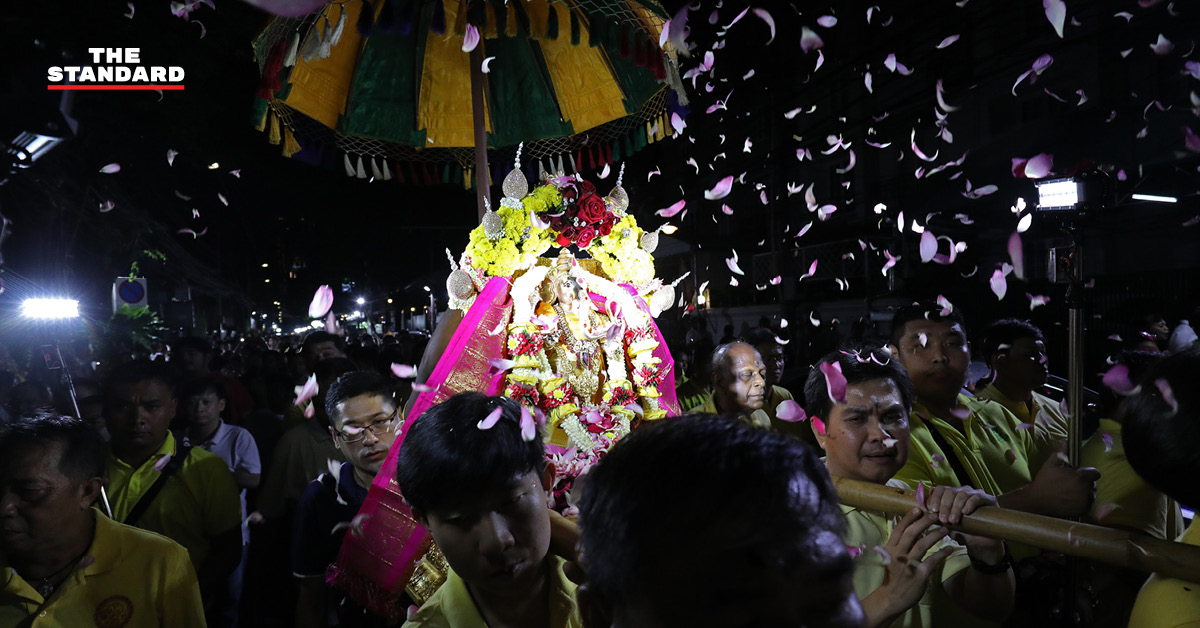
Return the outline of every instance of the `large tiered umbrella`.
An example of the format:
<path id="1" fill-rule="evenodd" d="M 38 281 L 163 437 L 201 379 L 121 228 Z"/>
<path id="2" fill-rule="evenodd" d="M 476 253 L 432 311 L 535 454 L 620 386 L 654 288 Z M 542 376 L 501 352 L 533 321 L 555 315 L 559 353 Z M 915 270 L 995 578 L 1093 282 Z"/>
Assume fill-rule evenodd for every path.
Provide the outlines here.
<path id="1" fill-rule="evenodd" d="M 356 176 L 443 181 L 475 171 L 477 180 L 487 182 L 486 148 L 498 153 L 492 160 L 507 164 L 518 143 L 525 142 L 524 161 L 534 167 L 540 159 L 576 169 L 613 162 L 672 131 L 666 117 L 677 100 L 678 77 L 669 43 L 661 42 L 665 12 L 656 0 L 359 0 L 336 2 L 305 18 L 274 18 L 254 43 L 263 74 L 256 120 L 274 142 L 282 143 L 285 155 L 341 164 Z M 472 52 L 465 52 L 477 32 L 480 40 Z M 473 107 L 473 83 L 482 107 Z"/>

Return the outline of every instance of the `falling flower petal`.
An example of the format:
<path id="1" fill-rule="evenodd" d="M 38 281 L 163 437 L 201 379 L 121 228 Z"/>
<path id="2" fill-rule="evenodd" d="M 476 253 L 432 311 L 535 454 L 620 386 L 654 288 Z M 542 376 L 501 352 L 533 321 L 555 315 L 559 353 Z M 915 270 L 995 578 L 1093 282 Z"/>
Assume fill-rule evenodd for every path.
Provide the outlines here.
<path id="1" fill-rule="evenodd" d="M 921 236 L 919 247 L 920 257 L 922 263 L 927 263 L 932 260 L 937 251 L 937 240 L 935 235 L 929 231 L 925 231 Z"/>
<path id="2" fill-rule="evenodd" d="M 1111 452 L 1114 443 L 1112 434 L 1108 433 L 1101 433 L 1100 436 L 1102 443 L 1103 443 L 1105 452 Z"/>
<path id="3" fill-rule="evenodd" d="M 415 367 L 408 365 L 392 363 L 390 367 L 393 374 L 397 377 L 402 379 L 406 379 L 414 377 L 416 373 Z"/>
<path id="4" fill-rule="evenodd" d="M 1030 309 L 1031 311 L 1038 307 L 1046 305 L 1050 301 L 1050 297 L 1039 295 L 1033 295 L 1029 293 L 1025 293 L 1030 302 Z"/>
<path id="5" fill-rule="evenodd" d="M 1102 383 L 1116 394 L 1124 396 L 1134 393 L 1135 387 L 1130 379 L 1128 366 L 1121 364 L 1116 364 L 1109 369 L 1103 376 Z"/>
<path id="6" fill-rule="evenodd" d="M 100 173 L 109 174 L 113 174 L 121 171 L 121 167 L 119 163 L 111 163 L 102 167 L 99 171 Z"/>
<path id="7" fill-rule="evenodd" d="M 184 228 L 177 231 L 177 233 L 181 234 L 185 234 L 192 235 L 194 239 L 196 239 L 206 234 L 207 232 L 207 226 L 202 231 L 198 232 L 192 229 L 188 228 Z"/>
<path id="8" fill-rule="evenodd" d="M 302 405 L 314 397 L 317 393 L 319 388 L 315 374 L 311 374 L 303 386 L 299 386 L 295 387 L 296 397 L 292 405 Z"/>
<path id="9" fill-rule="evenodd" d="M 824 436 L 826 433 L 826 427 L 824 422 L 817 416 L 811 417 L 811 422 L 814 427 L 819 435 Z"/>
<path id="10" fill-rule="evenodd" d="M 1066 7 L 1063 0 L 1043 0 L 1043 6 L 1046 17 L 1053 27 L 1057 35 L 1061 38 L 1063 37 L 1063 31 L 1066 14 Z"/>
<path id="11" fill-rule="evenodd" d="M 477 423 L 477 428 L 481 430 L 488 430 L 495 426 L 501 417 L 503 409 L 501 406 L 497 406 L 483 419 Z"/>
<path id="12" fill-rule="evenodd" d="M 129 19 L 133 19 L 135 12 L 135 5 L 131 2 L 127 2 L 127 6 L 129 11 L 122 16 Z"/>
<path id="13" fill-rule="evenodd" d="M 115 208 L 115 204 L 112 200 L 107 200 L 99 204 L 99 211 L 102 213 L 106 213 L 110 211 Z"/>
<path id="14" fill-rule="evenodd" d="M 895 266 L 897 262 L 900 258 L 899 256 L 894 256 L 889 252 L 891 251 L 886 249 L 882 252 L 887 260 L 882 269 L 882 274 L 886 276 L 888 270 Z"/>
<path id="15" fill-rule="evenodd" d="M 537 432 L 537 425 L 533 415 L 527 406 L 522 405 L 521 410 L 520 429 L 522 440 L 528 442 L 535 439 Z"/>
<path id="16" fill-rule="evenodd" d="M 785 400 L 779 404 L 776 410 L 776 418 L 783 421 L 790 422 L 800 422 L 806 420 L 807 417 L 802 407 L 796 402 L 792 400 Z"/>
<path id="17" fill-rule="evenodd" d="M 466 26 L 463 43 L 461 48 L 463 52 L 471 52 L 477 47 L 480 41 L 480 35 L 476 26 L 468 23 Z"/>
<path id="18" fill-rule="evenodd" d="M 812 262 L 808 271 L 799 278 L 799 281 L 803 281 L 806 277 L 807 278 L 814 276 L 818 265 L 819 259 L 814 259 Z"/>
<path id="19" fill-rule="evenodd" d="M 481 73 L 486 74 L 490 73 L 490 63 L 497 57 L 491 56 L 486 58 L 482 61 L 481 68 Z"/>
<path id="20" fill-rule="evenodd" d="M 738 257 L 735 249 L 731 258 L 725 258 L 725 262 L 730 271 L 736 274 L 745 276 L 745 274 L 742 270 L 738 265 Z"/>
<path id="21" fill-rule="evenodd" d="M 1175 47 L 1174 43 L 1167 39 L 1161 34 L 1159 34 L 1158 39 L 1155 43 L 1150 45 L 1151 50 L 1157 55 L 1166 55 L 1173 51 Z"/>
<path id="22" fill-rule="evenodd" d="M 316 319 L 322 317 L 331 310 L 334 300 L 334 296 L 331 288 L 327 285 L 322 285 L 317 289 L 311 302 L 308 310 L 310 318 Z"/>
<path id="23" fill-rule="evenodd" d="M 173 162 L 175 158 L 179 153 L 176 151 L 171 149 L 167 149 L 167 160 L 169 166 L 173 166 Z"/>
<path id="24" fill-rule="evenodd" d="M 1031 211 L 1025 215 L 1019 220 L 1017 228 L 1017 233 L 1023 233 L 1027 231 L 1030 227 L 1032 223 L 1032 217 L 1033 215 Z"/>
<path id="25" fill-rule="evenodd" d="M 681 134 L 686 127 L 686 123 L 681 116 L 677 112 L 673 112 L 670 119 L 670 123 L 677 134 Z"/>
<path id="26" fill-rule="evenodd" d="M 936 302 L 941 308 L 939 314 L 941 317 L 945 317 L 949 315 L 953 312 L 954 308 L 950 301 L 944 295 L 938 295 Z"/>
<path id="27" fill-rule="evenodd" d="M 828 395 L 833 402 L 839 404 L 846 404 L 845 396 L 847 383 L 842 371 L 840 362 L 822 362 L 819 367 L 825 377 L 826 381 Z"/>
<path id="28" fill-rule="evenodd" d="M 829 15 L 825 15 L 817 18 L 817 23 L 821 26 L 825 28 L 831 28 L 836 25 L 838 20 L 835 16 Z"/>
<path id="29" fill-rule="evenodd" d="M 943 49 L 951 45 L 960 39 L 960 35 L 956 34 L 947 37 L 940 42 L 936 47 L 938 49 Z"/>
<path id="30" fill-rule="evenodd" d="M 610 165 L 606 163 L 603 168 L 600 174 L 598 175 L 601 180 L 606 179 L 609 175 L 611 171 Z"/>
<path id="31" fill-rule="evenodd" d="M 1015 232 L 1010 236 L 1007 245 L 1007 250 L 1012 263 L 1014 275 L 1019 279 L 1024 279 L 1023 252 L 1023 245 L 1019 233 Z"/>
<path id="32" fill-rule="evenodd" d="M 806 53 L 823 47 L 824 43 L 820 36 L 806 26 L 802 27 L 800 42 L 801 49 Z"/>
<path id="33" fill-rule="evenodd" d="M 1053 154 L 1042 153 L 1030 158 L 1026 163 L 1024 169 L 1024 174 L 1026 178 L 1033 179 L 1039 179 L 1044 178 L 1050 174 L 1053 164 Z"/>
<path id="34" fill-rule="evenodd" d="M 507 371 L 513 368 L 516 364 L 516 361 L 498 358 L 494 358 L 489 361 L 489 374 L 493 375 L 497 373 Z"/>
<path id="35" fill-rule="evenodd" d="M 684 209 L 686 202 L 685 200 L 681 200 L 667 208 L 661 209 L 656 212 L 656 215 L 666 218 L 670 218 L 674 216 Z"/>
<path id="36" fill-rule="evenodd" d="M 765 22 L 769 28 L 770 34 L 769 38 L 766 43 L 766 45 L 770 45 L 774 40 L 776 32 L 776 25 L 774 19 L 766 10 L 758 8 L 753 9 L 754 14 Z"/>
<path id="37" fill-rule="evenodd" d="M 1095 521 L 1102 521 L 1108 517 L 1113 511 L 1121 507 L 1115 503 L 1106 503 L 1097 507 L 1095 513 Z"/>
<path id="38" fill-rule="evenodd" d="M 705 192 L 704 196 L 706 200 L 718 200 L 727 196 L 731 189 L 734 180 L 734 176 L 727 176 L 719 181 L 713 188 Z"/>
<path id="39" fill-rule="evenodd" d="M 990 279 L 990 286 L 993 293 L 1001 300 L 1004 298 L 1007 290 L 1007 284 L 1005 276 L 1001 270 L 996 269 Z"/>
<path id="40" fill-rule="evenodd" d="M 861 548 L 856 546 L 846 545 L 845 548 L 847 553 L 850 557 L 855 558 L 862 556 L 863 552 Z"/>
<path id="41" fill-rule="evenodd" d="M 1179 409 L 1179 405 L 1168 381 L 1163 378 L 1158 378 L 1154 382 L 1163 399 L 1171 409 L 1171 416 L 1177 413 Z"/>
<path id="42" fill-rule="evenodd" d="M 915 500 L 918 507 L 923 508 L 926 506 L 925 493 L 924 486 L 924 482 L 919 482 L 915 492 Z"/>

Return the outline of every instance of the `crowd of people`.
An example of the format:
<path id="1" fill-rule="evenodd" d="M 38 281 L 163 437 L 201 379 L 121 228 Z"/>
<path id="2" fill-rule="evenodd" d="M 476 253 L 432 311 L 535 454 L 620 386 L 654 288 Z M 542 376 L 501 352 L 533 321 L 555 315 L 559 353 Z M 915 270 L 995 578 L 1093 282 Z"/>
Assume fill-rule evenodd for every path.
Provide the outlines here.
<path id="1" fill-rule="evenodd" d="M 1199 507 L 1200 401 L 1191 385 L 1200 373 L 1200 348 L 1153 324 L 1115 359 L 1115 375 L 1075 466 L 1067 460 L 1068 409 L 1044 391 L 1049 371 L 1045 336 L 1028 322 L 1006 318 L 974 331 L 952 305 L 917 303 L 895 310 L 890 335 L 878 343 L 845 345 L 796 370 L 802 388 L 786 390 L 787 333 L 767 324 L 709 347 L 690 333 L 674 349 L 681 416 L 643 422 L 618 442 L 573 490 L 578 518 L 563 518 L 546 499 L 554 481 L 542 430 L 529 434 L 520 404 L 506 398 L 462 392 L 416 416 L 402 416 L 415 384 L 390 367 L 419 362 L 424 346 L 410 337 L 346 338 L 317 330 L 301 341 L 178 339 L 154 356 L 108 356 L 92 362 L 81 344 L 62 361 L 69 374 L 17 367 L 10 357 L 0 437 L 0 625 L 5 626 L 527 626 L 956 626 L 1011 625 L 1182 626 L 1200 618 L 1199 585 L 1106 565 L 1086 565 L 1082 586 L 1070 587 L 1061 557 L 1021 543 L 964 533 L 957 525 L 979 509 L 996 507 L 1092 523 L 1200 546 L 1195 526 L 1185 529 L 1181 506 Z M 396 486 L 437 549 L 424 557 L 433 585 L 396 594 L 408 612 L 399 618 L 380 616 L 371 602 L 330 583 L 347 534 L 358 534 L 370 486 L 398 440 Z M 912 509 L 899 517 L 839 503 L 831 477 L 917 491 Z M 967 381 L 973 346 L 990 371 L 986 381 Z"/>

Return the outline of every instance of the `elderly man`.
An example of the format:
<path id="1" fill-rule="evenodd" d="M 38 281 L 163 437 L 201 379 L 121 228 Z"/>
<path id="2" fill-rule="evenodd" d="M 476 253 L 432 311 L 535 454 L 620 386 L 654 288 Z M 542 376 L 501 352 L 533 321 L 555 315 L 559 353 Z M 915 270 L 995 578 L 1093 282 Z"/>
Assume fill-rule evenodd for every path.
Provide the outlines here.
<path id="1" fill-rule="evenodd" d="M 710 374 L 713 389 L 711 397 L 704 405 L 694 409 L 695 412 L 732 416 L 756 426 L 767 428 L 771 427 L 770 419 L 763 409 L 766 399 L 766 368 L 758 351 L 751 345 L 744 342 L 736 341 L 721 345 L 713 351 Z"/>
<path id="2" fill-rule="evenodd" d="M 92 508 L 101 495 L 107 446 L 96 430 L 81 420 L 49 415 L 19 420 L 0 432 L 0 588 L 0 626 L 46 626 L 204 627 L 205 621 L 196 576 L 184 548 L 163 536 L 115 522 Z"/>

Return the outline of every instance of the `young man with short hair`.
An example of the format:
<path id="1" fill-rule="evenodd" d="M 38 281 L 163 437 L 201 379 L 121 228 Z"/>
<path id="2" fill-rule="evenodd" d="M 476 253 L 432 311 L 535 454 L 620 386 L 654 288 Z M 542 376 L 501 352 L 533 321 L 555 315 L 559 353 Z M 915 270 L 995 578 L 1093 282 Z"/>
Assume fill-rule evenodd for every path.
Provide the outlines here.
<path id="1" fill-rule="evenodd" d="M 114 520 L 162 534 L 184 546 L 196 570 L 206 605 L 211 605 L 225 588 L 228 578 L 240 561 L 242 542 L 239 489 L 224 460 L 200 448 L 184 448 L 170 432 L 169 427 L 177 408 L 173 374 L 164 365 L 146 361 L 135 361 L 120 366 L 108 375 L 105 394 L 105 416 L 111 439 L 107 470 L 110 503 Z"/>
<path id="2" fill-rule="evenodd" d="M 543 440 L 538 430 L 528 439 L 522 435 L 522 408 L 510 399 L 467 392 L 455 395 L 417 418 L 407 433 L 397 460 L 397 483 L 417 518 L 429 531 L 451 567 L 444 585 L 404 624 L 408 628 L 424 627 L 473 628 L 482 627 L 577 628 L 581 625 L 575 601 L 575 585 L 563 574 L 564 560 L 550 554 L 551 522 L 546 500 L 555 474 L 546 464 Z"/>
<path id="3" fill-rule="evenodd" d="M 936 486 L 972 486 L 998 498 L 1000 506 L 1049 516 L 1070 517 L 1087 513 L 1099 474 L 1092 468 L 1075 469 L 1066 464 L 1064 452 L 1054 450 L 1056 443 L 1043 426 L 1033 424 L 1023 428 L 1020 420 L 1000 404 L 977 400 L 962 394 L 970 353 L 961 313 L 956 309 L 944 314 L 940 305 L 926 302 L 900 308 L 894 315 L 890 351 L 907 370 L 916 390 L 910 421 L 911 447 L 907 463 L 895 476 L 911 485 L 924 481 Z M 1037 460 L 1048 460 L 1038 469 Z"/>
<path id="4" fill-rule="evenodd" d="M 336 446 L 346 458 L 336 477 L 327 472 L 311 482 L 300 499 L 296 514 L 292 544 L 293 575 L 301 582 L 295 620 L 297 626 L 383 626 L 387 623 L 325 585 L 326 568 L 337 559 L 345 533 L 344 529 L 334 531 L 340 524 L 352 521 L 365 500 L 370 486 L 397 435 L 399 423 L 391 382 L 374 371 L 352 371 L 337 378 L 324 396 L 328 430 Z"/>
<path id="5" fill-rule="evenodd" d="M 778 407 L 785 401 L 794 401 L 795 397 L 789 390 L 779 385 L 782 380 L 786 362 L 785 347 L 773 329 L 758 326 L 747 334 L 747 341 L 758 351 L 764 362 L 765 368 L 765 398 L 763 410 L 769 418 L 773 429 L 797 437 L 815 447 L 811 432 L 804 424 L 782 420 L 777 417 Z"/>
<path id="6" fill-rule="evenodd" d="M 718 346 L 713 352 L 710 368 L 711 396 L 703 405 L 693 409 L 698 413 L 707 413 L 733 417 L 759 427 L 770 428 L 770 419 L 763 409 L 766 399 L 766 367 L 756 348 L 740 340 Z"/>
<path id="7" fill-rule="evenodd" d="M 1200 510 L 1200 485 L 1196 481 L 1196 470 L 1200 468 L 1200 395 L 1196 385 L 1200 380 L 1200 348 L 1192 348 L 1167 356 L 1150 367 L 1148 373 L 1136 383 L 1141 385 L 1126 401 L 1122 436 L 1126 455 L 1134 470 L 1149 484 L 1186 507 Z M 1194 625 L 1200 614 L 1200 585 L 1182 580 L 1162 577 L 1153 574 L 1140 591 L 1129 622 L 1130 628 L 1163 628 Z M 1193 521 L 1177 541 L 1191 545 L 1200 545 L 1200 525 Z"/>
<path id="8" fill-rule="evenodd" d="M 1023 423 L 1038 423 L 1055 439 L 1064 441 L 1067 436 L 1067 419 L 1056 401 L 1037 391 L 1047 382 L 1048 362 L 1044 338 L 1041 330 L 1027 321 L 1016 319 L 1002 319 L 994 322 L 984 331 L 982 342 L 982 354 L 995 376 L 987 386 L 977 392 L 976 397 L 981 400 L 990 400 L 998 403 L 1014 414 Z"/>
<path id="9" fill-rule="evenodd" d="M 127 627 L 204 628 L 204 612 L 196 576 L 185 549 L 164 536 L 116 522 L 92 508 L 102 494 L 107 446 L 91 425 L 76 419 L 47 414 L 6 425 L 0 435 L 0 625 L 41 627 L 106 625 Z"/>
<path id="10" fill-rule="evenodd" d="M 862 626 L 863 615 L 852 586 L 853 565 L 841 540 L 845 522 L 828 476 L 812 448 L 780 433 L 711 415 L 696 414 L 644 424 L 617 443 L 588 474 L 581 493 L 581 559 L 588 581 L 578 589 L 578 602 L 587 628 L 666 628 L 702 626 L 740 626 L 834 628 Z"/>
<path id="11" fill-rule="evenodd" d="M 949 541 L 946 524 L 953 524 L 982 506 L 996 506 L 996 498 L 973 488 L 938 486 L 898 522 L 883 514 L 842 505 L 848 524 L 845 544 L 858 549 L 854 581 L 869 627 L 970 626 L 1001 622 L 1013 609 L 1014 577 L 1004 541 L 962 534 L 951 535 L 964 544 Z M 907 462 L 909 447 L 909 417 L 914 389 L 907 373 L 887 352 L 867 347 L 859 351 L 829 353 L 820 362 L 838 365 L 846 383 L 844 403 L 831 399 L 824 371 L 814 367 L 805 385 L 806 404 L 813 417 L 811 429 L 826 458 L 826 466 L 832 476 L 908 489 L 914 488 L 892 478 Z"/>

